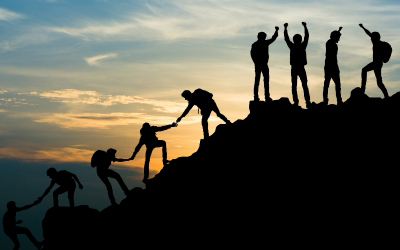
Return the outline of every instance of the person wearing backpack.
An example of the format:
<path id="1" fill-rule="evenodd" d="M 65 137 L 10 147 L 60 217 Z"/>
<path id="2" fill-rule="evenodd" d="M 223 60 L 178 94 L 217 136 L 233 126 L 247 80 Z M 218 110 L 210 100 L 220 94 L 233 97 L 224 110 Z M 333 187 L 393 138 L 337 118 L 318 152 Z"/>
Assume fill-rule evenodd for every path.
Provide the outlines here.
<path id="1" fill-rule="evenodd" d="M 310 100 L 310 96 L 308 87 L 307 82 L 308 82 L 307 75 L 305 69 L 305 65 L 307 65 L 307 60 L 306 49 L 308 44 L 309 38 L 309 34 L 307 26 L 305 22 L 302 22 L 305 32 L 304 41 L 302 41 L 302 36 L 299 34 L 295 34 L 293 37 L 293 42 L 291 42 L 287 32 L 288 23 L 283 24 L 285 29 L 284 32 L 285 41 L 290 50 L 291 77 L 292 85 L 292 92 L 294 105 L 297 106 L 299 102 L 297 92 L 297 77 L 299 77 L 302 83 L 306 105 L 309 107 L 311 103 Z"/>
<path id="2" fill-rule="evenodd" d="M 264 92 L 266 101 L 270 101 L 269 82 L 270 77 L 269 74 L 269 69 L 268 65 L 269 57 L 269 45 L 273 43 L 276 39 L 278 37 L 278 33 L 279 27 L 275 26 L 275 32 L 271 39 L 266 40 L 267 34 L 264 32 L 259 32 L 257 36 L 258 40 L 252 44 L 250 54 L 255 66 L 255 73 L 254 96 L 254 101 L 259 101 L 259 94 L 258 96 L 260 78 L 262 72 L 264 79 Z"/>
<path id="3" fill-rule="evenodd" d="M 214 100 L 212 99 L 213 95 L 207 91 L 201 89 L 197 89 L 192 93 L 188 90 L 183 91 L 181 95 L 184 99 L 188 101 L 188 105 L 186 109 L 185 109 L 183 113 L 176 121 L 178 123 L 188 114 L 195 104 L 201 110 L 203 131 L 204 135 L 204 139 L 209 138 L 208 121 L 209 116 L 210 117 L 212 111 L 214 111 L 218 117 L 222 119 L 227 125 L 232 123 L 222 114 L 220 112 Z"/>
<path id="4" fill-rule="evenodd" d="M 116 179 L 119 184 L 127 197 L 129 190 L 122 179 L 120 175 L 116 172 L 110 169 L 109 168 L 113 162 L 117 161 L 118 162 L 122 162 L 130 160 L 128 159 L 124 159 L 116 158 L 116 149 L 111 148 L 106 151 L 101 150 L 97 150 L 93 155 L 91 161 L 91 167 L 97 167 L 97 174 L 102 181 L 105 185 L 107 189 L 108 195 L 111 202 L 112 206 L 117 206 L 113 192 L 112 186 L 108 178 L 112 178 Z"/>
<path id="5" fill-rule="evenodd" d="M 337 104 L 340 105 L 342 104 L 341 92 L 340 75 L 340 71 L 338 65 L 337 57 L 338 49 L 337 43 L 339 42 L 341 36 L 340 32 L 342 28 L 341 26 L 338 31 L 332 31 L 329 39 L 326 43 L 326 57 L 324 70 L 325 72 L 325 77 L 323 94 L 324 104 L 328 104 L 328 91 L 331 78 L 334 81 L 335 85 Z"/>
<path id="6" fill-rule="evenodd" d="M 177 126 L 177 124 L 173 123 L 169 125 L 157 127 L 158 126 L 152 126 L 148 123 L 144 123 L 140 131 L 141 135 L 139 142 L 136 147 L 135 150 L 129 160 L 133 160 L 143 145 L 146 145 L 146 157 L 144 167 L 144 176 L 143 180 L 144 184 L 148 179 L 149 175 L 149 167 L 151 155 L 153 150 L 158 147 L 162 147 L 163 157 L 163 164 L 165 165 L 169 162 L 167 159 L 167 153 L 166 142 L 157 138 L 156 132 L 160 132 Z"/>
<path id="7" fill-rule="evenodd" d="M 83 187 L 76 175 L 69 172 L 65 170 L 58 171 L 54 168 L 49 168 L 47 171 L 47 175 L 51 180 L 51 182 L 48 188 L 47 188 L 42 196 L 37 199 L 40 203 L 44 197 L 48 194 L 55 184 L 61 185 L 53 192 L 53 195 L 54 207 L 58 207 L 58 195 L 62 194 L 63 193 L 68 192 L 68 196 L 69 202 L 71 207 L 74 207 L 74 195 L 76 187 L 75 180 L 78 184 L 80 189 L 83 189 Z"/>
<path id="8" fill-rule="evenodd" d="M 383 93 L 385 98 L 389 97 L 387 90 L 383 83 L 382 78 L 381 72 L 383 64 L 389 61 L 391 54 L 391 46 L 387 43 L 380 40 L 381 38 L 378 32 L 371 32 L 364 27 L 363 24 L 359 24 L 359 25 L 371 39 L 373 46 L 373 61 L 367 65 L 362 69 L 362 80 L 361 89 L 364 93 L 366 88 L 367 72 L 373 70 L 375 74 L 377 80 L 377 84 Z"/>
<path id="9" fill-rule="evenodd" d="M 44 242 L 37 241 L 28 228 L 17 226 L 18 224 L 22 223 L 22 220 L 16 221 L 16 213 L 21 211 L 26 210 L 40 203 L 40 201 L 38 200 L 32 204 L 21 207 L 17 207 L 15 202 L 11 201 L 7 203 L 7 210 L 3 217 L 3 223 L 4 233 L 12 240 L 15 245 L 13 249 L 16 250 L 20 248 L 20 244 L 17 234 L 25 234 L 32 243 L 39 249 L 43 246 Z"/>

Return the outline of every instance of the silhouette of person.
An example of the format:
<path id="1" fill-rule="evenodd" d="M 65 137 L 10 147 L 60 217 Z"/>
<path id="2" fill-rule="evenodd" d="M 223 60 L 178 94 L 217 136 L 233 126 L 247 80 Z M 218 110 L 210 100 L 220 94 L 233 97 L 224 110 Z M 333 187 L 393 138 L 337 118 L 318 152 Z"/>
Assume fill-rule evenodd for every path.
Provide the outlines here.
<path id="1" fill-rule="evenodd" d="M 208 121 L 209 116 L 210 117 L 212 111 L 214 111 L 218 117 L 222 119 L 227 125 L 232 123 L 222 114 L 220 112 L 215 102 L 212 98 L 213 94 L 201 89 L 197 89 L 192 93 L 188 90 L 183 91 L 181 95 L 184 99 L 188 101 L 188 105 L 181 116 L 176 121 L 178 124 L 184 116 L 185 117 L 190 111 L 195 104 L 201 111 L 203 132 L 204 134 L 204 139 L 209 138 Z"/>
<path id="2" fill-rule="evenodd" d="M 268 65 L 269 57 L 269 45 L 273 43 L 276 39 L 278 37 L 278 33 L 279 27 L 275 26 L 275 32 L 271 39 L 266 40 L 267 34 L 263 32 L 259 32 L 257 36 L 258 40 L 252 44 L 252 47 L 250 53 L 255 66 L 255 72 L 254 95 L 254 100 L 259 102 L 259 97 L 258 93 L 261 74 L 262 72 L 264 79 L 264 88 L 265 100 L 267 101 L 271 100 L 270 96 L 269 87 L 269 69 Z"/>
<path id="3" fill-rule="evenodd" d="M 293 44 L 289 38 L 287 29 L 288 23 L 283 24 L 285 28 L 284 33 L 285 41 L 290 50 L 291 77 L 292 81 L 292 93 L 293 97 L 294 105 L 298 106 L 299 102 L 297 92 L 297 77 L 299 77 L 302 83 L 304 93 L 305 101 L 308 108 L 310 104 L 310 96 L 308 87 L 307 82 L 307 77 L 306 72 L 304 66 L 307 65 L 306 46 L 307 48 L 309 37 L 309 33 L 305 22 L 302 22 L 305 32 L 304 41 L 302 41 L 302 37 L 299 33 L 293 36 Z"/>
<path id="4" fill-rule="evenodd" d="M 99 177 L 106 186 L 109 198 L 113 206 L 117 205 L 113 192 L 112 186 L 108 178 L 112 178 L 116 179 L 126 196 L 129 194 L 129 190 L 119 174 L 109 168 L 114 161 L 120 162 L 129 161 L 129 159 L 116 158 L 116 149 L 110 148 L 105 152 L 101 150 L 96 151 L 92 158 L 91 163 L 91 167 L 97 167 L 97 173 Z"/>
<path id="5" fill-rule="evenodd" d="M 167 159 L 167 153 L 166 142 L 157 138 L 156 132 L 160 132 L 177 126 L 176 122 L 168 125 L 158 127 L 156 126 L 152 126 L 148 123 L 144 123 L 140 131 L 141 137 L 130 159 L 133 160 L 143 145 L 146 145 L 146 157 L 144 167 L 144 175 L 143 182 L 146 182 L 149 176 L 149 167 L 151 155 L 153 150 L 158 147 L 162 147 L 163 159 L 163 164 L 165 165 L 169 162 Z"/>
<path id="6" fill-rule="evenodd" d="M 71 207 L 74 207 L 74 195 L 76 187 L 75 181 L 77 182 L 80 189 L 83 189 L 83 187 L 76 175 L 69 172 L 65 170 L 59 171 L 58 171 L 54 168 L 49 168 L 47 171 L 47 176 L 51 177 L 51 182 L 48 188 L 47 188 L 42 196 L 38 198 L 39 202 L 41 202 L 44 197 L 48 194 L 55 184 L 61 185 L 53 192 L 53 195 L 54 207 L 58 207 L 58 195 L 62 194 L 63 193 L 68 192 L 68 196 L 69 202 Z"/>
<path id="7" fill-rule="evenodd" d="M 32 204 L 21 207 L 17 207 L 15 202 L 11 201 L 7 203 L 7 210 L 3 218 L 3 226 L 5 234 L 12 240 L 15 245 L 13 249 L 16 250 L 20 248 L 20 243 L 17 236 L 19 234 L 25 234 L 34 245 L 36 247 L 40 249 L 44 243 L 42 242 L 38 242 L 32 234 L 28 228 L 17 226 L 17 224 L 21 224 L 22 220 L 16 221 L 16 213 L 21 211 L 26 210 L 36 205 L 41 201 L 37 200 Z"/>
<path id="8" fill-rule="evenodd" d="M 338 65 L 337 57 L 338 49 L 337 43 L 339 42 L 341 36 L 340 32 L 342 28 L 341 26 L 338 31 L 331 32 L 330 39 L 326 43 L 326 51 L 325 68 L 324 66 L 325 73 L 325 77 L 323 95 L 324 103 L 328 105 L 328 91 L 331 78 L 335 84 L 337 103 L 339 105 L 343 104 L 341 94 L 340 71 Z"/>
<path id="9" fill-rule="evenodd" d="M 363 24 L 359 24 L 359 25 L 371 39 L 373 46 L 373 62 L 372 62 L 365 66 L 362 70 L 362 84 L 361 88 L 363 92 L 364 93 L 365 93 L 367 77 L 367 72 L 373 70 L 375 74 L 377 80 L 377 84 L 383 93 L 385 98 L 389 98 L 388 93 L 383 83 L 382 78 L 381 72 L 383 64 L 382 54 L 383 56 L 383 54 L 381 46 L 381 38 L 379 33 L 377 32 L 372 32 L 372 33 L 363 26 Z"/>

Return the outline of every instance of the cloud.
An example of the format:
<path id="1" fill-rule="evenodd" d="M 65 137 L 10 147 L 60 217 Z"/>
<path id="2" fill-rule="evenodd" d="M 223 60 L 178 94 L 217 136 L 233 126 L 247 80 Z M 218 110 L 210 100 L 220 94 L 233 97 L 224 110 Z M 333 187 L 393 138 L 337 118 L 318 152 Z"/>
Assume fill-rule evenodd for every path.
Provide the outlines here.
<path id="1" fill-rule="evenodd" d="M 81 149 L 69 147 L 63 148 L 52 148 L 40 150 L 25 149 L 17 148 L 0 148 L 0 158 L 14 158 L 22 160 L 41 161 L 67 162 L 89 162 L 94 152 L 93 150 Z"/>
<path id="2" fill-rule="evenodd" d="M 4 113 L 9 111 L 2 109 L 1 110 L 0 108 L 0 113 Z"/>
<path id="3" fill-rule="evenodd" d="M 54 101 L 59 102 L 77 104 L 86 104 L 106 106 L 111 106 L 119 104 L 145 104 L 153 106 L 155 111 L 167 113 L 177 113 L 182 112 L 186 108 L 187 104 L 168 101 L 163 101 L 143 98 L 141 97 L 135 96 L 115 95 L 117 96 L 109 95 L 104 95 L 99 93 L 95 91 L 86 90 L 66 89 L 61 90 L 57 90 L 46 92 L 32 92 L 29 94 L 41 96 L 43 98 L 48 98 Z"/>
<path id="4" fill-rule="evenodd" d="M 0 8 L 0 20 L 7 21 L 12 21 L 12 20 L 24 18 L 24 15 L 13 12 L 3 8 Z"/>
<path id="5" fill-rule="evenodd" d="M 4 94 L 8 92 L 7 90 L 0 90 L 0 94 Z"/>
<path id="6" fill-rule="evenodd" d="M 91 66 L 96 66 L 98 65 L 100 61 L 104 61 L 104 60 L 112 58 L 116 58 L 118 55 L 114 53 L 110 53 L 112 54 L 99 55 L 92 57 L 88 58 L 84 58 L 87 63 Z"/>
<path id="7" fill-rule="evenodd" d="M 108 129 L 113 126 L 123 126 L 135 124 L 141 124 L 148 122 L 152 125 L 163 125 L 170 124 L 176 120 L 176 117 L 166 116 L 155 116 L 142 113 L 111 113 L 109 114 L 93 113 L 69 114 L 57 113 L 45 115 L 42 118 L 34 120 L 36 122 L 54 124 L 66 129 L 86 129 L 90 128 L 103 129 Z M 200 123 L 201 117 L 199 116 L 189 116 L 182 120 L 181 124 L 189 124 Z M 208 121 L 219 121 L 219 119 L 215 117 L 211 117 Z"/>

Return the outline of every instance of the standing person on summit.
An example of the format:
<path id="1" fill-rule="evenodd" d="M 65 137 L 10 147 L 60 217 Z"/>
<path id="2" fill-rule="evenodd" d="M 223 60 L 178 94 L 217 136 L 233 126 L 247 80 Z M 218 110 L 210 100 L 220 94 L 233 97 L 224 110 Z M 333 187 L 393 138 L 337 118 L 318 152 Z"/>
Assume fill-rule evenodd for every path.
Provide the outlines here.
<path id="1" fill-rule="evenodd" d="M 306 72 L 304 66 L 307 65 L 306 46 L 307 48 L 309 37 L 309 33 L 305 22 L 302 22 L 305 32 L 304 41 L 302 41 L 302 37 L 299 33 L 293 36 L 293 44 L 289 38 L 287 29 L 288 23 L 283 24 L 285 28 L 284 33 L 285 41 L 290 50 L 291 77 L 292 81 L 292 93 L 293 97 L 294 105 L 298 106 L 299 102 L 297 92 L 297 77 L 298 75 L 302 83 L 304 94 L 305 99 L 307 107 L 311 106 L 310 105 L 310 96 L 308 87 L 307 82 L 307 77 Z"/>
<path id="2" fill-rule="evenodd" d="M 325 77 L 323 95 L 324 103 L 328 105 L 328 90 L 331 78 L 335 84 L 337 102 L 338 106 L 342 104 L 341 92 L 340 75 L 340 71 L 338 65 L 337 57 L 338 49 L 337 43 L 339 42 L 341 36 L 340 32 L 342 28 L 341 26 L 338 31 L 331 32 L 330 39 L 326 43 L 326 57 L 324 71 L 325 69 Z"/>
<path id="3" fill-rule="evenodd" d="M 257 36 L 258 40 L 252 44 L 252 47 L 250 53 L 255 66 L 255 72 L 254 95 L 254 101 L 259 101 L 259 94 L 258 96 L 260 78 L 262 72 L 264 79 L 264 91 L 266 102 L 271 100 L 270 96 L 269 87 L 269 69 L 268 65 L 269 57 L 269 45 L 273 43 L 278 36 L 278 32 L 279 28 L 277 25 L 275 28 L 275 32 L 271 39 L 266 40 L 267 34 L 263 32 L 259 32 Z"/>
<path id="4" fill-rule="evenodd" d="M 361 88 L 363 92 L 365 92 L 366 86 L 367 76 L 367 72 L 373 70 L 375 74 L 377 81 L 378 86 L 384 94 L 384 98 L 389 98 L 388 93 L 383 83 L 382 78 L 381 72 L 383 64 L 383 62 L 388 62 L 391 54 L 391 48 L 389 44 L 381 41 L 380 38 L 380 34 L 377 32 L 371 32 L 364 27 L 363 24 L 358 24 L 365 32 L 370 37 L 373 44 L 373 61 L 367 65 L 362 69 L 362 84 Z"/>
<path id="5" fill-rule="evenodd" d="M 201 89 L 197 89 L 192 93 L 188 90 L 183 91 L 181 95 L 184 99 L 188 101 L 188 105 L 181 116 L 177 120 L 176 122 L 179 123 L 183 117 L 187 115 L 193 107 L 195 105 L 201 110 L 203 131 L 204 135 L 204 139 L 209 138 L 208 121 L 209 116 L 210 117 L 212 111 L 214 111 L 218 117 L 222 119 L 227 125 L 232 123 L 222 114 L 220 112 L 214 100 L 212 99 L 213 95 L 207 91 Z"/>
<path id="6" fill-rule="evenodd" d="M 157 138 L 156 132 L 160 132 L 177 126 L 177 124 L 175 123 L 168 125 L 159 127 L 155 126 L 152 126 L 148 123 L 144 123 L 140 131 L 141 137 L 130 159 L 128 160 L 133 160 L 143 145 L 146 145 L 146 157 L 144 167 L 144 175 L 143 182 L 145 183 L 149 176 L 149 167 L 151 155 L 153 150 L 158 147 L 162 147 L 163 157 L 163 164 L 165 165 L 169 162 L 167 159 L 167 153 L 166 142 Z"/>

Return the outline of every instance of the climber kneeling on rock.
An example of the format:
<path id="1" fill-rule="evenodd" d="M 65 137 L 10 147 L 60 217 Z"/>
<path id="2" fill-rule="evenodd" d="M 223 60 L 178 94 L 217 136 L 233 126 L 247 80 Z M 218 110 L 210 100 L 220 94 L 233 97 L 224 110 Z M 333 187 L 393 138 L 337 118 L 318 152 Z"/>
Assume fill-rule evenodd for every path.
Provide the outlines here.
<path id="1" fill-rule="evenodd" d="M 214 111 L 218 117 L 222 119 L 227 125 L 232 123 L 222 114 L 220 112 L 214 100 L 212 99 L 213 95 L 207 91 L 201 89 L 197 89 L 192 93 L 188 90 L 183 91 L 182 96 L 184 99 L 188 101 L 188 105 L 182 115 L 178 118 L 176 122 L 179 123 L 183 117 L 187 115 L 193 107 L 195 105 L 201 110 L 203 131 L 204 135 L 204 139 L 209 138 L 208 121 L 209 116 L 210 117 L 212 111 Z"/>

